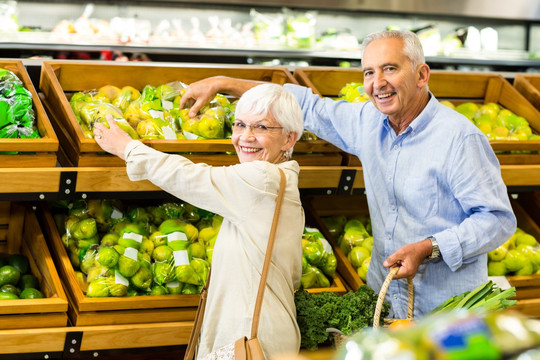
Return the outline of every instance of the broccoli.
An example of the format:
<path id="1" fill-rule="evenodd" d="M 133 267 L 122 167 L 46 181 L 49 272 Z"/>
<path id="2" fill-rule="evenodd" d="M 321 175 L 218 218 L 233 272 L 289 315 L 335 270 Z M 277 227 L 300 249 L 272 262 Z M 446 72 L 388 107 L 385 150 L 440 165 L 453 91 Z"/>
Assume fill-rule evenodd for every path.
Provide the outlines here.
<path id="1" fill-rule="evenodd" d="M 332 335 L 325 330 L 330 327 L 337 328 L 347 336 L 367 326 L 372 326 L 377 299 L 377 296 L 371 288 L 366 285 L 362 285 L 355 291 L 350 291 L 342 296 L 336 293 L 330 292 L 324 292 L 312 294 L 302 289 L 298 290 L 295 294 L 295 301 L 297 313 L 297 322 L 299 326 L 301 334 L 301 347 L 310 350 L 314 350 L 318 349 L 318 345 L 332 339 Z M 381 312 L 381 319 L 388 315 L 390 305 L 384 302 Z"/>

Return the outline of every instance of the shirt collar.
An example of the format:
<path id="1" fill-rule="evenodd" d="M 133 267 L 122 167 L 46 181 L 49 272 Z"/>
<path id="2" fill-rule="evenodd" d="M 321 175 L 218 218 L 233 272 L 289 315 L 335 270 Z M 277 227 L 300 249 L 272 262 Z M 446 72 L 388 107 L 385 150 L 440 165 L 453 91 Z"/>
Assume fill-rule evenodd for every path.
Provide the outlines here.
<path id="1" fill-rule="evenodd" d="M 407 128 L 402 134 L 408 133 L 412 131 L 416 132 L 420 131 L 425 128 L 436 112 L 437 107 L 439 102 L 431 92 L 428 91 L 430 98 L 427 104 L 420 114 L 411 122 Z M 393 129 L 389 123 L 388 115 L 384 117 L 383 125 L 387 131 L 393 131 Z"/>

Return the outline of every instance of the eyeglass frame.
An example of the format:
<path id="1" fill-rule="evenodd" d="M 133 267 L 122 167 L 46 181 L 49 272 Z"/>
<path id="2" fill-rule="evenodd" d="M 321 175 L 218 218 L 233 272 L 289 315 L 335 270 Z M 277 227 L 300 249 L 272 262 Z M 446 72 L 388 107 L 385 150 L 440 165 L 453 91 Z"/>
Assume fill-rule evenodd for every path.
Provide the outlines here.
<path id="1" fill-rule="evenodd" d="M 263 134 L 268 132 L 268 130 L 278 129 L 282 129 L 285 127 L 281 126 L 268 126 L 263 124 L 257 123 L 254 125 L 250 125 L 245 123 L 241 121 L 235 121 L 231 124 L 232 126 L 232 130 L 233 134 L 235 132 L 240 133 L 238 129 L 242 128 L 242 133 L 244 133 L 245 132 L 247 128 L 249 128 L 251 134 L 257 135 L 257 131 L 259 131 L 258 135 L 259 134 Z M 237 125 L 240 125 L 241 123 L 242 125 L 238 127 Z"/>

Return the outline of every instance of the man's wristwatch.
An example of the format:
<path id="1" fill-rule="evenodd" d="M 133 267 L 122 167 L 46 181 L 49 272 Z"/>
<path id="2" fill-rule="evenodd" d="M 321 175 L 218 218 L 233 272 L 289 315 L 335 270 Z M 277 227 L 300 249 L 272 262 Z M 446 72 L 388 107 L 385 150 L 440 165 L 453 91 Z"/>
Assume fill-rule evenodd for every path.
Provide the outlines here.
<path id="1" fill-rule="evenodd" d="M 431 236 L 426 239 L 429 239 L 431 241 L 432 247 L 432 252 L 430 256 L 428 256 L 427 260 L 429 261 L 440 258 L 442 257 L 437 240 L 432 236 Z"/>

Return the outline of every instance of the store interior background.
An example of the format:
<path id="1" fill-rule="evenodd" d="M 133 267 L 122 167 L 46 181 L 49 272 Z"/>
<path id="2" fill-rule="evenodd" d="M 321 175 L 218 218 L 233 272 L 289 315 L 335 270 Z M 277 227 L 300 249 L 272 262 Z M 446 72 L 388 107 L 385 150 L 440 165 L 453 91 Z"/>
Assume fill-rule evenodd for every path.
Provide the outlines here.
<path id="1" fill-rule="evenodd" d="M 152 32 L 164 20 L 179 20 L 185 32 L 192 31 L 192 18 L 199 18 L 201 32 L 205 34 L 210 30 L 209 17 L 217 16 L 220 20 L 230 19 L 232 26 L 238 28 L 254 20 L 249 11 L 254 8 L 257 12 L 270 16 L 282 13 L 284 7 L 298 13 L 307 12 L 316 13 L 315 35 L 318 39 L 327 29 L 347 30 L 361 42 L 366 34 L 392 26 L 404 29 L 416 29 L 431 25 L 437 28 L 442 38 L 460 28 L 475 27 L 479 30 L 490 27 L 496 30 L 498 35 L 498 51 L 462 52 L 447 57 L 447 62 L 441 54 L 428 54 L 428 63 L 434 68 L 457 70 L 540 72 L 540 2 L 532 0 L 515 0 L 511 2 L 501 0 L 424 1 L 361 0 L 317 1 L 293 0 L 289 1 L 269 0 L 237 0 L 229 2 L 209 1 L 189 2 L 181 0 L 157 1 L 111 1 L 93 1 L 94 9 L 90 17 L 110 21 L 113 17 L 144 19 L 150 22 Z M 350 60 L 353 66 L 361 59 L 358 51 L 347 52 L 340 49 L 296 49 L 288 47 L 273 47 L 271 52 L 254 52 L 242 45 L 236 46 L 207 43 L 199 45 L 173 44 L 165 46 L 151 43 L 137 45 L 137 51 L 146 51 L 151 61 L 188 62 L 217 62 L 312 66 L 337 66 L 344 60 Z M 34 1 L 18 0 L 17 5 L 17 14 L 19 25 L 46 32 L 50 31 L 63 20 L 73 21 L 81 16 L 89 1 Z M 18 37 L 25 35 L 23 42 L 5 33 L 0 33 L 0 50 L 4 57 L 25 58 L 35 56 L 53 56 L 62 49 L 58 44 L 29 47 L 24 44 L 31 35 L 19 33 Z M 97 51 L 91 38 L 86 45 L 79 37 L 77 46 L 89 45 L 88 50 Z M 212 54 L 212 50 L 223 51 L 225 47 L 231 50 L 225 57 L 222 53 Z M 453 61 L 451 57 L 474 59 L 475 61 Z M 200 52 L 183 52 L 178 49 L 195 50 L 199 47 Z M 37 37 L 35 43 L 41 42 Z"/>

